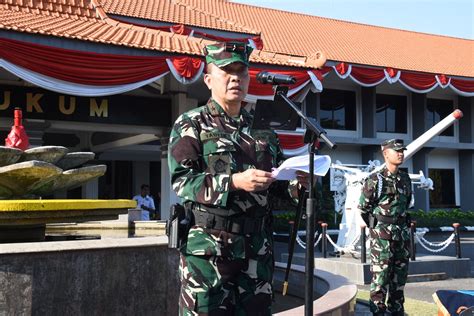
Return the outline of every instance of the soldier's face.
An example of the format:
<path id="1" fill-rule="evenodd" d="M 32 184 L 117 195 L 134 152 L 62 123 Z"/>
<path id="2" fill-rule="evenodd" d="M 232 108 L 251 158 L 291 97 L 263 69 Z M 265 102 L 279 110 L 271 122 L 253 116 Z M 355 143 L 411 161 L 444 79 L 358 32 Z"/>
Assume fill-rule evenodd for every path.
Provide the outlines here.
<path id="1" fill-rule="evenodd" d="M 386 163 L 389 163 L 395 165 L 399 165 L 403 163 L 404 159 L 404 149 L 397 151 L 393 149 L 389 148 L 383 151 L 383 155 Z"/>
<path id="2" fill-rule="evenodd" d="M 204 78 L 205 83 L 211 91 L 212 96 L 221 106 L 233 105 L 237 105 L 239 106 L 244 99 L 248 91 L 249 79 L 248 67 L 241 63 L 236 62 L 220 68 L 212 64 L 208 65 L 208 71 Z"/>

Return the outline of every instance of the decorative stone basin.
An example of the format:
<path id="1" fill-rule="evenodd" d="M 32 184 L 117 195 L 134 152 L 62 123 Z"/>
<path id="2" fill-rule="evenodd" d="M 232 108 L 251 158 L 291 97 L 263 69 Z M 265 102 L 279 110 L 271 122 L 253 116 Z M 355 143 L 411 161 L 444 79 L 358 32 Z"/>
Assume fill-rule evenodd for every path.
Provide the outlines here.
<path id="1" fill-rule="evenodd" d="M 43 146 L 39 147 L 33 148 L 24 151 L 20 161 L 28 161 L 35 160 L 47 162 L 53 164 L 57 162 L 67 154 L 69 150 L 65 147 L 61 146 Z"/>
<path id="2" fill-rule="evenodd" d="M 16 149 L 5 147 L 0 147 L 0 199 L 25 198 L 32 198 L 52 195 L 55 191 L 72 189 L 101 176 L 105 174 L 106 170 L 106 165 L 89 166 L 75 169 L 70 169 L 79 166 L 94 158 L 95 154 L 91 152 L 80 152 L 68 153 L 67 147 L 57 146 L 44 146 L 30 149 L 23 151 Z M 23 162 L 16 162 L 19 160 Z"/>
<path id="3" fill-rule="evenodd" d="M 95 155 L 93 152 L 71 152 L 73 153 L 68 153 L 60 160 L 55 164 L 63 170 L 67 170 L 78 167 L 91 160 L 94 159 Z"/>
<path id="4" fill-rule="evenodd" d="M 17 162 L 20 158 L 22 154 L 22 151 L 18 149 L 14 148 L 4 147 L 6 146 L 0 146 L 0 167 L 12 164 Z"/>
<path id="5" fill-rule="evenodd" d="M 44 183 L 49 182 L 52 177 L 56 177 L 62 173 L 61 169 L 49 163 L 40 161 L 27 161 L 25 162 L 18 163 L 3 167 L 0 167 L 0 199 L 4 199 L 17 196 L 23 196 L 43 185 Z"/>
<path id="6" fill-rule="evenodd" d="M 40 196 L 44 196 L 49 195 L 58 190 L 67 190 L 72 189 L 81 185 L 93 179 L 104 175 L 107 169 L 107 165 L 96 165 L 81 168 L 68 170 L 46 182 L 44 182 L 31 191 L 32 194 Z"/>
<path id="7" fill-rule="evenodd" d="M 136 207 L 136 201 L 132 200 L 5 200 L 0 202 L 0 242 L 25 241 L 41 240 L 44 239 L 45 225 L 48 223 L 73 223 L 89 221 L 111 220 L 117 219 L 119 214 L 123 214 L 127 213 L 128 209 Z"/>

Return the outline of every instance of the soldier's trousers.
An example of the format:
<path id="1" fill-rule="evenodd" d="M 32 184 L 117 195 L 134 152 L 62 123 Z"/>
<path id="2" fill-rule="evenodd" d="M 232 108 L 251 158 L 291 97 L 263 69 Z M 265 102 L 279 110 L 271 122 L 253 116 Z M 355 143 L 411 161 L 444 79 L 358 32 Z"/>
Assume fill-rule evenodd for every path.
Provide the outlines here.
<path id="1" fill-rule="evenodd" d="M 226 238 L 218 238 L 199 229 L 194 229 L 188 236 L 188 249 L 181 251 L 179 271 L 181 283 L 181 289 L 179 301 L 179 315 L 247 315 L 264 316 L 271 315 L 271 305 L 273 298 L 272 282 L 274 265 L 272 241 L 263 236 L 256 236 L 248 242 L 243 242 L 243 236 L 233 240 L 233 242 L 223 246 L 216 254 L 216 245 L 210 247 L 214 241 L 220 242 Z M 199 248 L 208 250 L 201 254 L 197 252 Z M 254 253 L 249 257 L 240 255 L 244 253 L 249 254 Z M 251 248 L 258 250 L 256 254 Z M 258 247 L 252 247 L 258 243 Z"/>
<path id="2" fill-rule="evenodd" d="M 371 238 L 370 242 L 371 248 L 371 270 L 373 274 L 370 290 L 370 308 L 373 313 L 383 312 L 388 309 L 391 312 L 403 315 L 404 307 L 404 288 L 407 279 L 409 258 L 409 241 L 401 241 L 387 240 L 379 238 Z M 388 295 L 388 300 L 386 305 L 385 303 Z"/>

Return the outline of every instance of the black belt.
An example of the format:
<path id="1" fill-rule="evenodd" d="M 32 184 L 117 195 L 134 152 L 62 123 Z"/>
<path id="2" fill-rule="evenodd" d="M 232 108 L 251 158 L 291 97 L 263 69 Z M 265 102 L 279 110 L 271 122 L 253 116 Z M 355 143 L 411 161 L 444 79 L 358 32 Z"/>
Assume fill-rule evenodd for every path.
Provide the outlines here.
<path id="1" fill-rule="evenodd" d="M 257 233 L 261 232 L 264 228 L 268 216 L 258 218 L 254 218 L 241 215 L 237 216 L 231 216 L 227 217 L 196 209 L 193 209 L 193 212 L 195 225 L 201 226 L 205 228 L 210 229 L 225 231 L 229 233 L 244 235 L 253 233 Z"/>
<path id="2" fill-rule="evenodd" d="M 378 221 L 385 224 L 392 224 L 401 225 L 405 223 L 407 219 L 406 216 L 402 216 L 396 217 L 380 215 L 381 214 L 376 214 L 375 216 Z"/>

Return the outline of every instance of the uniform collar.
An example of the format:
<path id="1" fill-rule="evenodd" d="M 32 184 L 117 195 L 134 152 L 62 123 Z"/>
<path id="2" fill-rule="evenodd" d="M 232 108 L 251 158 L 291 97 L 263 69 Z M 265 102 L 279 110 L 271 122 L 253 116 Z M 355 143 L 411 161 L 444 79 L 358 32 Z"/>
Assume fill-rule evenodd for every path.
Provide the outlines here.
<path id="1" fill-rule="evenodd" d="M 386 177 L 396 178 L 399 174 L 400 170 L 398 168 L 396 173 L 391 173 L 388 169 L 387 167 L 384 167 L 383 171 L 383 175 Z"/>
<path id="2" fill-rule="evenodd" d="M 212 98 L 210 98 L 207 103 L 207 107 L 209 111 L 209 113 L 213 116 L 218 116 L 225 117 L 232 121 L 236 122 L 236 120 L 228 116 L 228 115 L 224 110 L 220 104 Z M 241 106 L 240 112 L 239 119 L 237 123 L 241 126 L 250 126 L 250 125 L 252 121 L 252 116 L 242 107 Z"/>

